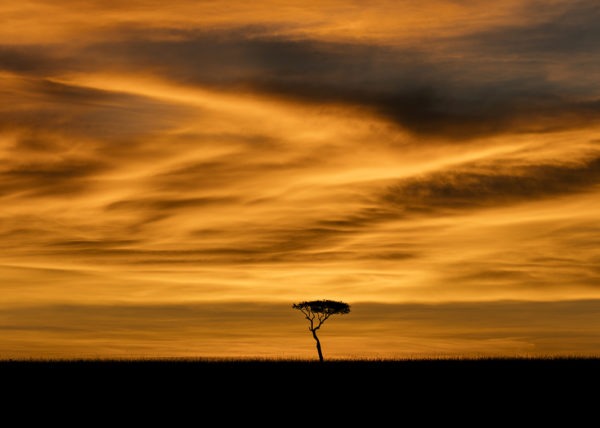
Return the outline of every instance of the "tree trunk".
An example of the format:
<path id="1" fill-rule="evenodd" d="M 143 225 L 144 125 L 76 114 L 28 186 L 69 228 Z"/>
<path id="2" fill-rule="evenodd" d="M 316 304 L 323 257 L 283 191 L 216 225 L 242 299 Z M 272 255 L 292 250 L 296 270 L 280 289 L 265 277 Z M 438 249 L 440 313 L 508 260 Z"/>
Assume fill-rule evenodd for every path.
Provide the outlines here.
<path id="1" fill-rule="evenodd" d="M 316 342 L 316 347 L 317 349 L 320 362 L 323 362 L 324 360 L 321 347 L 320 341 L 316 334 L 316 330 L 311 330 L 313 336 Z"/>

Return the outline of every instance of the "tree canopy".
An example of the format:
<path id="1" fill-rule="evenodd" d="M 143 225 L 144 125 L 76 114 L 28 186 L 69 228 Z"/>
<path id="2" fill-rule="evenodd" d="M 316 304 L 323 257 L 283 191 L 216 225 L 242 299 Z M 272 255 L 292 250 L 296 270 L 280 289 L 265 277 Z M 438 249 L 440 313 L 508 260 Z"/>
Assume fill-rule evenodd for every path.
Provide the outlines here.
<path id="1" fill-rule="evenodd" d="M 331 315 L 340 314 L 346 314 L 350 312 L 350 305 L 344 302 L 331 300 L 315 300 L 311 301 L 305 301 L 291 305 L 293 308 L 299 310 L 304 314 L 306 319 L 310 322 L 309 330 L 310 330 L 316 342 L 316 345 L 320 361 L 323 362 L 323 356 L 320 341 L 316 333 L 316 332 Z"/>
<path id="2" fill-rule="evenodd" d="M 350 306 L 346 303 L 340 301 L 328 300 L 316 300 L 312 301 L 304 301 L 299 303 L 293 304 L 293 308 L 303 311 L 309 311 L 313 313 L 318 313 L 325 314 L 329 316 L 335 314 L 346 314 L 350 312 Z"/>

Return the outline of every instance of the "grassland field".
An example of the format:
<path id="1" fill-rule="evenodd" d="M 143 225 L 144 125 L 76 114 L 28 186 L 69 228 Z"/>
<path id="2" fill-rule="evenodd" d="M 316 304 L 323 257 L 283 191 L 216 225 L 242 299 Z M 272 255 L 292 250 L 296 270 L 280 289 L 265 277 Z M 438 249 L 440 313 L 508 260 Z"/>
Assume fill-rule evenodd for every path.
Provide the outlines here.
<path id="1" fill-rule="evenodd" d="M 0 377 L 4 394 L 4 410 L 24 404 L 29 408 L 47 408 L 52 413 L 67 415 L 75 409 L 97 419 L 107 420 L 110 426 L 130 425 L 137 426 L 219 426 L 240 425 L 240 419 L 277 427 L 343 424 L 355 425 L 358 419 L 366 427 L 393 426 L 427 427 L 432 426 L 545 426 L 544 419 L 564 427 L 589 426 L 597 413 L 597 390 L 600 383 L 600 358 L 582 357 L 542 358 L 480 358 L 381 360 L 354 360 L 234 359 L 138 359 L 0 360 Z M 76 419 L 77 426 L 92 426 Z M 200 422 L 210 416 L 212 422 Z M 61 423 L 65 419 L 55 415 Z"/>

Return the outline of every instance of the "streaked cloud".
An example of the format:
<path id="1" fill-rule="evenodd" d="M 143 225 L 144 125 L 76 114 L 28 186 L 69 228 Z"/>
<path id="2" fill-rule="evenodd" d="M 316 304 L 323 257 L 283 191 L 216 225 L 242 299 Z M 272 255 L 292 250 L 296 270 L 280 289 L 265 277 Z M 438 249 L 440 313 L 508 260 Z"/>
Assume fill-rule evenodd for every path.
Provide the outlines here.
<path id="1" fill-rule="evenodd" d="M 0 357 L 103 358 L 240 357 L 299 358 L 316 359 L 314 341 L 306 329 L 306 320 L 288 305 L 259 303 L 212 303 L 189 305 L 69 305 L 15 308 L 0 311 L 3 352 Z M 416 305 L 360 303 L 353 304 L 350 315 L 329 320 L 319 333 L 326 358 L 407 358 L 428 357 L 589 355 L 589 349 L 598 347 L 598 300 L 565 302 L 510 302 Z"/>
<path id="2" fill-rule="evenodd" d="M 467 209 L 495 205 L 513 204 L 521 202 L 594 191 L 600 181 L 600 158 L 594 157 L 580 164 L 538 165 L 508 168 L 499 168 L 497 164 L 485 166 L 473 165 L 458 171 L 445 171 L 427 176 L 408 179 L 392 187 L 384 199 L 406 210 L 413 211 L 444 210 L 449 213 L 455 210 Z"/>
<path id="3" fill-rule="evenodd" d="M 67 1 L 34 1 L 1 5 L 0 54 L 0 248 L 0 288 L 9 331 L 28 331 L 30 342 L 6 342 L 6 349 L 21 352 L 51 343 L 56 352 L 92 349 L 94 340 L 131 310 L 132 334 L 119 337 L 120 349 L 103 348 L 102 354 L 125 352 L 126 344 L 150 318 L 191 305 L 190 317 L 238 310 L 245 305 L 277 305 L 315 297 L 398 305 L 395 310 L 457 308 L 464 303 L 482 323 L 507 300 L 520 300 L 532 312 L 528 322 L 546 318 L 544 307 L 559 310 L 577 326 L 571 314 L 600 297 L 598 230 L 600 170 L 599 121 L 600 114 L 598 5 L 591 1 L 507 1 L 492 7 L 485 1 L 370 2 L 262 3 L 172 1 L 167 8 L 152 2 L 88 2 L 84 5 Z M 443 320 L 456 328 L 445 348 L 439 335 L 412 349 L 479 351 L 487 342 L 493 349 L 520 352 L 534 345 L 548 352 L 584 351 L 583 337 L 564 338 L 565 349 L 545 336 L 488 335 L 473 345 L 463 325 Z M 84 307 L 96 312 L 77 343 L 67 346 L 68 325 L 86 317 Z M 62 320 L 57 336 L 27 320 L 37 311 Z M 246 341 L 245 321 L 235 315 L 221 332 Z M 407 342 L 395 337 L 392 320 L 379 340 L 403 347 Z M 159 334 L 136 344 L 143 353 L 162 342 Z M 360 353 L 349 337 L 336 342 L 348 353 Z M 258 308 L 248 316 L 264 328 L 265 313 Z M 230 352 L 256 352 L 250 347 L 228 345 Z M 208 334 L 196 325 L 184 334 Z M 370 313 L 388 314 L 379 306 Z M 174 351 L 170 344 L 157 353 Z M 587 351 L 598 351 L 590 341 Z"/>

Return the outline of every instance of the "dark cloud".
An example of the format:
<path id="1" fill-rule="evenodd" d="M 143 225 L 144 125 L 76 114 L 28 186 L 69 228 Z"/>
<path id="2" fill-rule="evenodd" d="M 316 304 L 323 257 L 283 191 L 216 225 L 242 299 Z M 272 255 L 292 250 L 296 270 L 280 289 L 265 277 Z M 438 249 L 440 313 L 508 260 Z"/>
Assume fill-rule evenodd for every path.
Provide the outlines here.
<path id="1" fill-rule="evenodd" d="M 151 210 L 154 212 L 177 210 L 189 208 L 199 208 L 231 203 L 239 202 L 238 198 L 228 197 L 200 197 L 198 198 L 153 198 L 126 200 L 114 202 L 106 207 L 110 210 Z"/>
<path id="2" fill-rule="evenodd" d="M 527 7 L 525 13 L 529 13 L 533 16 L 539 15 L 543 11 L 544 20 L 536 24 L 527 25 L 517 24 L 500 26 L 477 33 L 476 37 L 469 36 L 469 42 L 487 54 L 503 55 L 508 54 L 514 55 L 519 54 L 522 59 L 530 61 L 544 60 L 547 55 L 554 57 L 560 56 L 564 60 L 568 61 L 581 54 L 587 55 L 598 53 L 600 44 L 600 29 L 597 23 L 600 18 L 600 5 L 593 0 L 558 1 L 551 5 L 543 1 L 532 2 Z M 588 58 L 599 65 L 598 58 Z"/>
<path id="3" fill-rule="evenodd" d="M 58 46 L 45 47 L 33 45 L 28 45 L 17 47 L 6 45 L 0 45 L 0 70 L 13 72 L 22 75 L 29 75 L 41 77 L 62 70 L 72 69 L 78 63 L 72 58 L 58 56 L 60 51 Z"/>
<path id="4" fill-rule="evenodd" d="M 347 104 L 376 111 L 414 131 L 426 134 L 458 133 L 462 135 L 482 131 L 495 125 L 487 123 L 505 110 L 504 106 L 486 111 L 477 106 L 455 99 L 448 81 L 454 79 L 447 71 L 447 64 L 439 64 L 425 52 L 401 50 L 373 45 L 331 43 L 305 40 L 288 40 L 273 38 L 249 38 L 244 31 L 226 33 L 188 33 L 183 40 L 142 40 L 98 46 L 98 55 L 120 58 L 122 67 L 141 67 L 185 83 L 213 86 L 223 90 L 236 91 L 264 92 L 309 103 L 324 103 Z M 459 91 L 473 91 L 473 88 L 460 88 Z M 501 118 L 499 127 L 505 125 L 505 118 Z"/>
<path id="5" fill-rule="evenodd" d="M 5 103 L 0 109 L 0 131 L 21 131 L 30 135 L 34 133 L 50 133 L 110 141 L 121 142 L 126 139 L 139 138 L 163 131 L 174 125 L 176 121 L 190 116 L 192 112 L 182 107 L 140 96 L 61 83 L 43 78 L 20 79 L 18 89 L 7 90 L 4 97 Z"/>
<path id="6" fill-rule="evenodd" d="M 579 165 L 534 165 L 522 168 L 510 168 L 505 171 L 499 168 L 450 171 L 441 172 L 421 177 L 407 179 L 390 188 L 382 200 L 411 212 L 449 211 L 494 206 L 499 206 L 576 193 L 590 191 L 600 182 L 600 158 L 597 157 Z"/>
<path id="7" fill-rule="evenodd" d="M 570 67 L 566 53 L 578 53 L 589 58 L 576 70 L 580 74 L 597 72 L 600 64 L 592 60 L 600 42 L 600 33 L 597 29 L 598 7 L 590 2 L 577 2 L 571 5 L 559 2 L 541 23 L 530 25 L 508 25 L 499 29 L 485 30 L 457 38 L 440 37 L 430 42 L 442 49 L 429 51 L 425 48 L 398 48 L 367 44 L 333 43 L 311 40 L 289 40 L 273 37 L 260 37 L 245 28 L 226 32 L 179 32 L 176 39 L 165 29 L 165 40 L 160 40 L 161 30 L 153 30 L 145 39 L 142 33 L 128 42 L 96 45 L 93 50 L 98 56 L 115 58 L 122 67 L 142 67 L 189 84 L 211 85 L 231 91 L 262 91 L 307 102 L 348 104 L 373 110 L 417 133 L 467 137 L 515 130 L 524 131 L 576 126 L 597 120 L 600 113 L 597 97 L 591 100 L 579 81 L 558 81 L 549 74 L 549 66 Z M 584 94 L 587 101 L 578 100 Z"/>
<path id="8" fill-rule="evenodd" d="M 395 47 L 354 43 L 335 43 L 313 40 L 258 36 L 254 29 L 243 28 L 220 31 L 157 29 L 124 31 L 112 29 L 124 39 L 118 41 L 93 44 L 63 60 L 52 59 L 53 47 L 40 54 L 40 47 L 26 46 L 18 49 L 4 46 L 0 52 L 8 69 L 39 75 L 83 69 L 106 69 L 157 74 L 184 84 L 210 86 L 234 92 L 257 91 L 310 103 L 338 103 L 365 108 L 381 115 L 416 133 L 462 138 L 506 132 L 551 130 L 593 123 L 600 117 L 598 86 L 589 78 L 600 70 L 600 62 L 594 60 L 600 44 L 599 7 L 593 2 L 579 1 L 572 4 L 561 2 L 544 7 L 546 20 L 532 25 L 514 24 L 457 37 L 434 37 L 431 43 L 438 49 Z M 558 79 L 549 72 L 556 67 L 565 68 L 584 79 Z M 67 100 L 78 99 L 79 94 L 67 91 L 62 96 Z M 61 88 L 46 88 L 55 92 Z"/>
<path id="9" fill-rule="evenodd" d="M 73 158 L 49 162 L 26 163 L 14 166 L 0 172 L 0 195 L 5 196 L 11 194 L 25 194 L 29 196 L 54 196 L 71 195 L 75 193 L 80 193 L 89 188 L 98 173 L 106 171 L 110 168 L 106 163 L 92 159 L 82 159 Z"/>
<path id="10" fill-rule="evenodd" d="M 49 100 L 67 104 L 80 106 L 91 105 L 106 105 L 113 106 L 138 104 L 142 98 L 127 94 L 91 88 L 76 86 L 44 79 L 35 81 L 31 89 L 37 95 Z M 146 103 L 150 100 L 144 100 Z"/>

